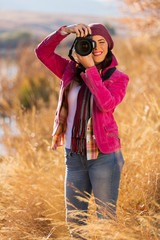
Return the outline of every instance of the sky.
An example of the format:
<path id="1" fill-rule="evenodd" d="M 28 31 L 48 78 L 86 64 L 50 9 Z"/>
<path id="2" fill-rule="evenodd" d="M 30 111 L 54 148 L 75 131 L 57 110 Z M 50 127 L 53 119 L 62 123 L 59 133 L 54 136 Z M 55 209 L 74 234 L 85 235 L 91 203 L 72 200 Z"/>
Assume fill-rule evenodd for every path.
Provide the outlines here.
<path id="1" fill-rule="evenodd" d="M 108 17 L 115 16 L 113 17 L 120 15 L 120 11 L 118 10 L 120 7 L 120 0 L 0 0 L 0 10 L 23 10 L 41 12 L 57 13 L 76 14 L 92 15 L 99 16 L 110 16 Z"/>

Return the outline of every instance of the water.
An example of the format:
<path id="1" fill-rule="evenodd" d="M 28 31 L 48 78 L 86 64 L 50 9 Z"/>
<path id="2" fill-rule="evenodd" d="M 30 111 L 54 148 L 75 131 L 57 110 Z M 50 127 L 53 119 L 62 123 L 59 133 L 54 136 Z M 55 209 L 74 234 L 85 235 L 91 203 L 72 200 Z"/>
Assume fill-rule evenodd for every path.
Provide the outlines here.
<path id="1" fill-rule="evenodd" d="M 3 140 L 5 137 L 12 136 L 16 136 L 20 134 L 20 131 L 17 126 L 15 117 L 13 116 L 11 117 L 0 117 L 0 156 L 3 156 L 8 154 L 8 152 L 6 147 L 4 143 L 3 144 Z M 7 134 L 6 136 L 5 130 L 5 126 L 7 129 Z"/>
<path id="2" fill-rule="evenodd" d="M 1 59 L 0 62 L 0 102 L 2 99 L 2 81 L 9 80 L 9 84 L 8 87 L 12 87 L 12 84 L 16 76 L 18 71 L 18 67 L 14 61 L 10 62 L 4 59 Z M 10 117 L 5 116 L 4 118 L 2 112 L 0 112 L 0 155 L 7 155 L 7 150 L 5 144 L 3 143 L 3 139 L 5 136 L 4 125 L 7 127 L 9 134 L 14 135 L 18 134 L 18 130 L 16 125 L 16 121 L 14 116 Z"/>
<path id="3" fill-rule="evenodd" d="M 1 78 L 14 79 L 12 78 L 16 77 L 17 71 L 18 73 L 18 68 L 17 64 L 13 61 L 12 62 L 8 62 L 5 60 L 0 60 L 0 74 Z"/>

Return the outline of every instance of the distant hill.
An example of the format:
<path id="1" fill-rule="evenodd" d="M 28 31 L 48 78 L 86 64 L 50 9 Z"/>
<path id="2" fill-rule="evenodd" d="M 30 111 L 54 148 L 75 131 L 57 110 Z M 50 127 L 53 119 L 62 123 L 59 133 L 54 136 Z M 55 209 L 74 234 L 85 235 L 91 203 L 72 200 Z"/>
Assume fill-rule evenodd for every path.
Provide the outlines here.
<path id="1" fill-rule="evenodd" d="M 123 36 L 127 35 L 127 32 L 126 27 L 121 24 L 120 25 L 119 19 L 115 18 L 111 18 L 95 16 L 75 15 L 43 13 L 39 12 L 23 11 L 10 11 L 0 10 L 0 35 L 5 34 L 3 33 L 21 32 L 19 31 L 26 32 L 30 32 L 35 36 L 40 37 L 47 36 L 45 35 L 54 31 L 60 27 L 60 26 L 83 22 L 83 23 L 88 24 L 92 22 L 99 22 L 104 24 L 108 24 L 114 28 L 117 35 Z"/>

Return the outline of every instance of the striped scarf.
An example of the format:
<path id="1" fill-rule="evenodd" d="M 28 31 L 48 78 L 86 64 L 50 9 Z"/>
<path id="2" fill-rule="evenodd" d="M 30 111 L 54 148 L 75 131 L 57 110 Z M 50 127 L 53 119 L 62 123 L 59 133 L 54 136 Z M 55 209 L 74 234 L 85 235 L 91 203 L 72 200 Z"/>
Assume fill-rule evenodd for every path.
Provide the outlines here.
<path id="1" fill-rule="evenodd" d="M 86 133 L 87 123 L 90 116 L 90 101 L 91 93 L 89 89 L 83 81 L 82 86 L 79 92 L 77 100 L 77 107 L 75 116 L 74 121 L 72 132 L 72 139 L 71 150 L 72 154 L 74 152 L 78 153 L 83 156 L 86 155 Z"/>

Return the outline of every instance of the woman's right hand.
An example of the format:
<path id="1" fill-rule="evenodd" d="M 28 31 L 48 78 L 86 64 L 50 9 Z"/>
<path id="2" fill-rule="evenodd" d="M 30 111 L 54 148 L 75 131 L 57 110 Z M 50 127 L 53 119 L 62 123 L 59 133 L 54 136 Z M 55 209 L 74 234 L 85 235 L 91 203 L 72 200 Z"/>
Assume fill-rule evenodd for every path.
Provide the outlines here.
<path id="1" fill-rule="evenodd" d="M 90 27 L 84 24 L 80 23 L 81 24 L 75 24 L 63 27 L 62 30 L 67 33 L 75 33 L 77 37 L 85 37 L 89 34 L 91 34 L 91 30 Z"/>

